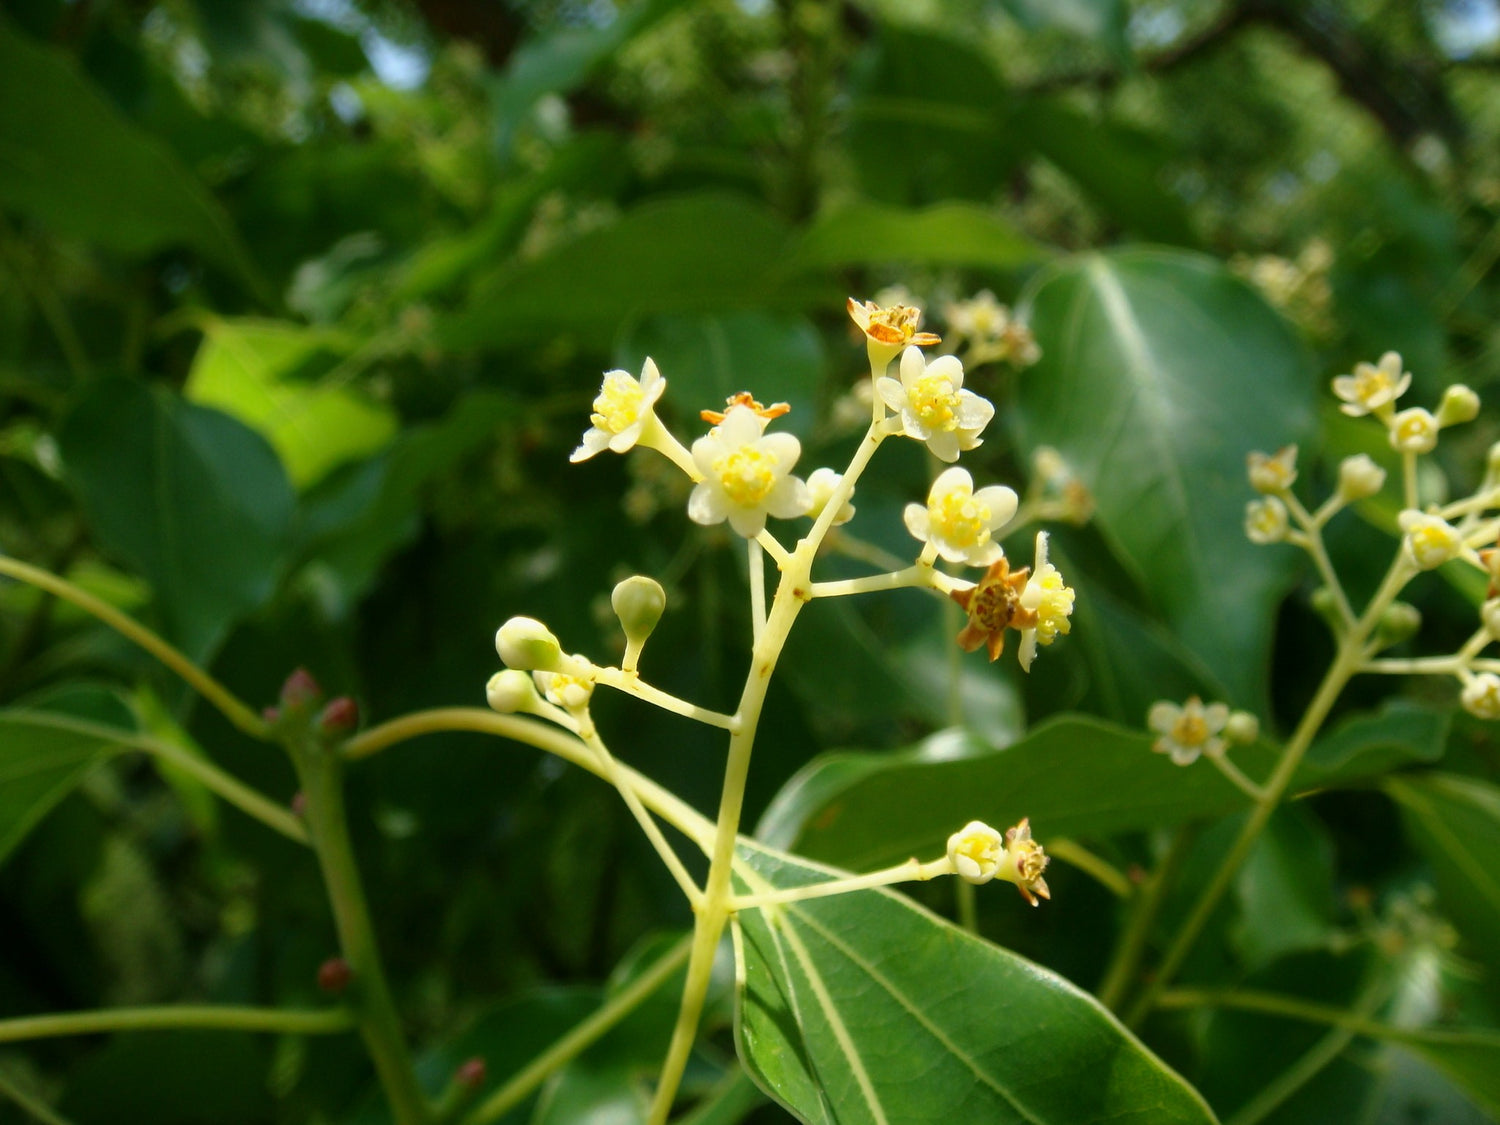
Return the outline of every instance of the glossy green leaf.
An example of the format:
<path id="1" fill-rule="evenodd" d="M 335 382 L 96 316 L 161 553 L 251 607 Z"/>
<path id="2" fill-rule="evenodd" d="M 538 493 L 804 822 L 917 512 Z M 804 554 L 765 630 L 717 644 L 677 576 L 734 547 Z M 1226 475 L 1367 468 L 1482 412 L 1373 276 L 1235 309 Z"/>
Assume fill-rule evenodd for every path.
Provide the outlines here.
<path id="1" fill-rule="evenodd" d="M 1066 715 L 1043 722 L 1014 744 L 997 750 L 957 730 L 939 733 L 908 750 L 892 753 L 833 753 L 820 756 L 785 784 L 756 828 L 757 839 L 853 870 L 875 869 L 914 856 L 926 860 L 940 855 L 948 835 L 972 818 L 1007 826 L 1028 815 L 1039 837 L 1100 836 L 1226 814 L 1244 808 L 1248 799 L 1205 760 L 1185 768 L 1152 751 L 1153 735 L 1082 716 Z M 1296 779 L 1297 789 L 1327 787 L 1387 770 L 1398 761 L 1433 760 L 1441 753 L 1448 722 L 1444 713 L 1403 704 L 1350 722 L 1314 745 Z M 1263 743 L 1232 750 L 1234 763 L 1253 778 L 1267 777 L 1274 765 L 1273 749 Z"/>
<path id="2" fill-rule="evenodd" d="M 760 1085 L 805 1121 L 834 1123 L 1021 1122 L 1037 1125 L 1212 1123 L 1213 1115 L 1195 1091 L 1147 1050 L 1100 1003 L 1059 976 L 953 926 L 892 891 L 868 891 L 740 912 L 735 946 L 742 980 L 736 1035 L 742 1059 Z M 748 894 L 822 881 L 836 872 L 745 844 L 741 850 L 740 890 Z"/>
<path id="3" fill-rule="evenodd" d="M 231 417 L 132 382 L 110 381 L 93 385 L 66 422 L 59 439 L 66 467 L 100 543 L 150 581 L 167 635 L 196 660 L 208 656 L 235 621 L 264 602 L 274 590 L 292 510 L 292 493 L 281 465 L 265 440 Z"/>
<path id="4" fill-rule="evenodd" d="M 224 411 L 264 436 L 276 451 L 293 484 L 300 489 L 314 483 L 339 464 L 373 454 L 391 441 L 398 426 L 392 409 L 371 399 L 357 387 L 342 381 L 322 382 L 302 378 L 299 371 L 325 350 L 343 354 L 352 350 L 352 340 L 287 322 L 249 320 L 212 320 L 206 325 L 204 338 L 183 390 L 188 400 Z"/>
<path id="5" fill-rule="evenodd" d="M 1280 807 L 1271 818 L 1234 881 L 1241 910 L 1230 936 L 1245 965 L 1253 970 L 1291 952 L 1326 948 L 1333 927 L 1334 889 L 1334 851 L 1327 829 L 1301 804 Z"/>
<path id="6" fill-rule="evenodd" d="M 121 116 L 61 51 L 35 43 L 0 18 L 0 201 L 64 236 L 91 241 L 126 254 L 145 255 L 169 246 L 190 246 L 259 287 L 253 266 L 229 216 L 168 148 Z"/>
<path id="7" fill-rule="evenodd" d="M 75 686 L 38 696 L 18 706 L 0 711 L 0 864 L 35 825 L 112 752 L 114 744 L 92 734 L 86 735 L 44 724 L 47 715 L 59 715 L 127 728 L 134 725 L 128 710 L 115 694 L 102 688 Z"/>
<path id="8" fill-rule="evenodd" d="M 951 202 L 920 209 L 906 209 L 874 203 L 855 203 L 819 217 L 800 239 L 793 252 L 793 264 L 811 267 L 835 267 L 887 263 L 941 264 L 1009 269 L 1035 261 L 1044 251 L 995 212 L 971 203 Z"/>
<path id="9" fill-rule="evenodd" d="M 1306 354 L 1284 323 L 1254 292 L 1210 259 L 1166 251 L 1126 251 L 1080 258 L 1046 272 L 1027 300 L 1044 358 L 1018 385 L 1017 433 L 1025 452 L 1044 444 L 1057 447 L 1097 498 L 1096 524 L 1159 613 L 1213 671 L 1235 702 L 1260 707 L 1275 606 L 1302 561 L 1292 549 L 1249 544 L 1243 532 L 1244 507 L 1253 494 L 1244 479 L 1246 452 L 1307 441 L 1313 420 Z"/>
<path id="10" fill-rule="evenodd" d="M 1469 940 L 1471 948 L 1490 961 L 1500 955 L 1500 788 L 1479 779 L 1447 774 L 1434 773 L 1416 776 L 1390 778 L 1384 790 L 1400 805 L 1409 845 L 1423 855 L 1431 866 L 1444 910 Z"/>

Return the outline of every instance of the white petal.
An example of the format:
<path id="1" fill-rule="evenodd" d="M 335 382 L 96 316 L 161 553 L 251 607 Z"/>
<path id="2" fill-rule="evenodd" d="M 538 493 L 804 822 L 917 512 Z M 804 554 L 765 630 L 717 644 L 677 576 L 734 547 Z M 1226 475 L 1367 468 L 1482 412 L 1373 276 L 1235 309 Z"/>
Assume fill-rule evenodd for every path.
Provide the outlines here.
<path id="1" fill-rule="evenodd" d="M 637 443 L 643 428 L 644 420 L 639 419 L 630 426 L 611 437 L 608 442 L 609 448 L 615 453 L 625 453 Z"/>
<path id="2" fill-rule="evenodd" d="M 978 431 L 983 429 L 994 416 L 995 408 L 991 402 L 972 392 L 966 390 L 959 393 L 959 406 L 956 417 L 958 428 Z"/>
<path id="3" fill-rule="evenodd" d="M 592 427 L 582 435 L 582 444 L 570 455 L 570 462 L 576 463 L 590 458 L 608 447 L 610 436 L 607 432 L 597 427 Z"/>
<path id="4" fill-rule="evenodd" d="M 970 566 L 985 567 L 1003 557 L 1004 553 L 1002 546 L 998 543 L 993 541 L 970 549 L 959 557 L 949 561 L 963 562 Z"/>
<path id="5" fill-rule="evenodd" d="M 707 526 L 722 523 L 728 514 L 728 503 L 727 498 L 721 489 L 708 482 L 701 482 L 694 487 L 688 502 L 688 514 L 690 519 L 699 524 Z"/>
<path id="6" fill-rule="evenodd" d="M 907 402 L 905 391 L 900 382 L 887 376 L 882 376 L 876 383 L 876 390 L 887 407 L 894 411 L 901 411 L 905 409 Z"/>
<path id="7" fill-rule="evenodd" d="M 920 348 L 913 345 L 907 347 L 902 354 L 900 366 L 900 373 L 902 386 L 909 390 L 917 379 L 921 378 L 926 369 L 926 363 Z"/>
<path id="8" fill-rule="evenodd" d="M 926 439 L 927 447 L 939 460 L 949 463 L 957 462 L 960 450 L 959 436 L 950 430 L 930 434 Z"/>
<path id="9" fill-rule="evenodd" d="M 762 421 L 752 408 L 745 406 L 733 406 L 727 412 L 724 420 L 718 427 L 721 442 L 728 449 L 733 450 L 758 439 L 763 431 Z"/>
<path id="10" fill-rule="evenodd" d="M 964 370 L 961 362 L 955 355 L 944 355 L 926 364 L 926 373 L 948 379 L 955 391 L 959 390 L 962 386 L 964 378 Z"/>
<path id="11" fill-rule="evenodd" d="M 716 434 L 711 432 L 695 440 L 692 446 L 691 451 L 693 462 L 703 477 L 711 476 L 712 471 L 712 462 L 724 451 L 723 446 Z"/>
<path id="12" fill-rule="evenodd" d="M 1035 542 L 1033 573 L 1034 578 L 1040 578 L 1048 564 L 1048 533 L 1044 531 L 1038 531 Z"/>
<path id="13" fill-rule="evenodd" d="M 777 483 L 766 497 L 765 506 L 770 515 L 784 519 L 789 519 L 806 514 L 812 506 L 812 497 L 805 483 L 797 476 L 788 476 Z"/>
<path id="14" fill-rule="evenodd" d="M 1018 660 L 1023 670 L 1028 673 L 1037 651 L 1037 630 L 1033 628 L 1021 630 L 1021 640 L 1018 652 Z"/>
<path id="15" fill-rule="evenodd" d="M 735 506 L 730 508 L 728 512 L 728 520 L 734 531 L 745 538 L 754 538 L 764 529 L 766 518 L 766 512 L 762 509 L 757 508 L 753 509 Z"/>
<path id="16" fill-rule="evenodd" d="M 653 359 L 649 356 L 644 359 L 640 381 L 642 389 L 646 393 L 648 400 L 654 402 L 656 397 L 660 396 L 661 390 L 655 390 L 656 384 L 662 381 L 658 368 Z"/>
<path id="17" fill-rule="evenodd" d="M 1210 732 L 1215 734 L 1222 730 L 1228 721 L 1229 709 L 1227 704 L 1220 702 L 1210 704 L 1203 709 L 1203 715 L 1205 723 Z"/>
<path id="18" fill-rule="evenodd" d="M 1189 765 L 1197 759 L 1200 752 L 1198 748 L 1179 745 L 1174 743 L 1170 752 L 1171 760 L 1179 766 Z"/>
<path id="19" fill-rule="evenodd" d="M 944 471 L 936 478 L 929 492 L 929 500 L 935 499 L 957 489 L 972 492 L 972 477 L 965 469 L 954 467 Z"/>
<path id="20" fill-rule="evenodd" d="M 778 475 L 786 473 L 793 467 L 800 456 L 801 449 L 799 440 L 793 435 L 788 433 L 770 433 L 759 439 L 759 448 L 776 457 L 778 462 L 777 471 Z"/>
<path id="21" fill-rule="evenodd" d="M 924 542 L 928 541 L 930 528 L 929 514 L 927 509 L 923 504 L 912 503 L 907 505 L 903 512 L 903 520 L 910 533 L 916 538 Z"/>
<path id="22" fill-rule="evenodd" d="M 901 419 L 902 423 L 902 431 L 905 435 L 924 442 L 931 438 L 932 432 L 913 411 L 909 404 L 902 411 Z"/>
<path id="23" fill-rule="evenodd" d="M 1153 703 L 1148 712 L 1147 724 L 1150 729 L 1162 734 L 1169 734 L 1181 717 L 1182 711 L 1179 706 L 1171 702 L 1163 700 Z"/>
<path id="24" fill-rule="evenodd" d="M 992 531 L 1001 528 L 1013 518 L 1018 508 L 1019 499 L 1015 491 L 1007 486 L 997 485 L 978 490 L 975 494 L 975 499 L 989 508 L 991 513 L 990 526 Z"/>

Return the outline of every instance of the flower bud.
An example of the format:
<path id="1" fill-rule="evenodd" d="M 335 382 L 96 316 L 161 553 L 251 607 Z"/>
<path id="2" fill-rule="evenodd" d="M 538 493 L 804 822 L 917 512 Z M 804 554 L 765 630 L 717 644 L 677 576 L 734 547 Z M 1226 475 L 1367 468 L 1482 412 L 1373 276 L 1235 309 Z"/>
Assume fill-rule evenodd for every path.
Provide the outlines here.
<path id="1" fill-rule="evenodd" d="M 538 699 L 536 688 L 531 674 L 517 669 L 508 669 L 492 676 L 486 686 L 486 698 L 490 707 L 500 714 L 523 713 L 532 711 Z"/>
<path id="2" fill-rule="evenodd" d="M 1384 485 L 1387 472 L 1365 453 L 1344 458 L 1340 464 L 1338 492 L 1341 498 L 1348 502 L 1358 501 L 1377 494 Z"/>
<path id="3" fill-rule="evenodd" d="M 1477 718 L 1489 721 L 1500 719 L 1500 677 L 1492 673 L 1481 673 L 1476 675 L 1465 684 L 1461 692 L 1460 701 L 1465 710 Z"/>
<path id="4" fill-rule="evenodd" d="M 841 474 L 830 468 L 822 467 L 811 472 L 806 482 L 811 499 L 811 506 L 806 515 L 815 520 L 820 516 L 843 479 Z M 855 513 L 853 505 L 846 500 L 832 521 L 832 526 L 838 526 L 848 522 L 852 519 Z"/>
<path id="5" fill-rule="evenodd" d="M 1439 422 L 1431 413 L 1422 408 L 1410 408 L 1395 415 L 1391 420 L 1389 432 L 1390 445 L 1402 453 L 1427 453 L 1432 451 L 1437 443 Z"/>
<path id="6" fill-rule="evenodd" d="M 336 956 L 325 960 L 319 967 L 317 974 L 317 982 L 319 989 L 326 993 L 337 995 L 342 993 L 347 989 L 353 978 L 353 970 L 345 958 Z"/>
<path id="7" fill-rule="evenodd" d="M 359 724 L 359 711 L 356 703 L 350 696 L 339 696 L 330 701 L 324 708 L 319 719 L 319 728 L 323 734 L 336 737 L 347 735 L 355 731 Z"/>
<path id="8" fill-rule="evenodd" d="M 970 883 L 983 884 L 993 879 L 998 872 L 1005 855 L 1004 839 L 999 831 L 979 821 L 972 821 L 948 838 L 947 853 L 957 875 Z"/>
<path id="9" fill-rule="evenodd" d="M 509 668 L 524 670 L 549 670 L 558 666 L 562 658 L 560 642 L 541 622 L 531 618 L 518 616 L 510 619 L 497 631 L 495 644 L 498 655 Z"/>
<path id="10" fill-rule="evenodd" d="M 534 675 L 536 685 L 547 701 L 570 711 L 577 711 L 587 707 L 595 687 L 594 670 L 584 657 L 575 655 L 570 661 L 570 665 L 584 669 L 581 673 L 536 671 Z"/>
<path id="11" fill-rule="evenodd" d="M 1310 599 L 1311 606 L 1335 634 L 1340 634 L 1344 628 L 1342 613 L 1337 597 L 1328 586 L 1319 586 L 1312 593 Z"/>
<path id="12" fill-rule="evenodd" d="M 1286 506 L 1277 498 L 1269 496 L 1260 500 L 1248 502 L 1246 509 L 1245 531 L 1251 542 L 1262 545 L 1271 544 L 1285 540 L 1290 529 Z"/>
<path id="13" fill-rule="evenodd" d="M 1422 621 L 1421 611 L 1409 603 L 1395 600 L 1384 610 L 1377 625 L 1376 638 L 1381 647 L 1386 647 L 1401 643 L 1411 638 L 1419 631 Z"/>
<path id="14" fill-rule="evenodd" d="M 643 644 L 657 626 L 665 607 L 665 592 L 657 581 L 646 576 L 636 575 L 622 581 L 615 586 L 611 595 L 611 604 L 620 622 L 628 642 L 637 646 Z"/>
<path id="15" fill-rule="evenodd" d="M 279 699 L 282 711 L 308 710 L 323 698 L 323 689 L 307 670 L 299 667 L 290 674 L 282 686 Z"/>
<path id="16" fill-rule="evenodd" d="M 1491 598 L 1485 602 L 1480 611 L 1482 623 L 1492 638 L 1500 640 L 1500 598 Z"/>
<path id="17" fill-rule="evenodd" d="M 455 1071 L 454 1080 L 459 1086 L 471 1091 L 479 1089 L 483 1084 L 487 1075 L 487 1067 L 484 1059 L 478 1056 L 474 1056 L 464 1061 Z"/>
<path id="18" fill-rule="evenodd" d="M 1444 427 L 1471 421 L 1478 415 L 1480 404 L 1479 396 L 1471 389 L 1464 384 L 1456 384 L 1447 388 L 1440 403 L 1436 419 L 1438 426 Z"/>
<path id="19" fill-rule="evenodd" d="M 1246 744 L 1253 743 L 1259 736 L 1259 722 L 1257 716 L 1245 711 L 1235 711 L 1230 714 L 1225 724 L 1224 733 L 1229 740 L 1237 743 Z"/>
<path id="20" fill-rule="evenodd" d="M 1399 513 L 1398 522 L 1404 533 L 1403 550 L 1409 562 L 1421 570 L 1433 570 L 1458 555 L 1463 545 L 1462 539 L 1456 529 L 1440 517 L 1409 509 Z"/>
<path id="21" fill-rule="evenodd" d="M 1252 452 L 1247 457 L 1247 471 L 1250 484 L 1255 490 L 1264 494 L 1274 494 L 1286 491 L 1296 479 L 1297 474 L 1295 465 L 1298 447 L 1290 444 L 1271 456 L 1260 452 Z"/>

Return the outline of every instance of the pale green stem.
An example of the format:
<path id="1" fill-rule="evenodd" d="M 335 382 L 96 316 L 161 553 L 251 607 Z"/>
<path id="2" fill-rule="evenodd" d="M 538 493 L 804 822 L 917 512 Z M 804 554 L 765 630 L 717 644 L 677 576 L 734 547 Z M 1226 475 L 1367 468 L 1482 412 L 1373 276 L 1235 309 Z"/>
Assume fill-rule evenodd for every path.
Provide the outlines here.
<path id="1" fill-rule="evenodd" d="M 731 879 L 735 847 L 754 739 L 771 674 L 811 585 L 811 565 L 833 521 L 852 493 L 858 479 L 883 439 L 878 426 L 873 424 L 808 535 L 800 541 L 781 574 L 763 635 L 752 651 L 751 665 L 736 713 L 741 727 L 731 732 L 704 900 L 697 916 L 684 991 L 649 1116 L 650 1125 L 666 1125 L 696 1034 L 710 981 L 715 954 L 730 913 Z"/>
<path id="2" fill-rule="evenodd" d="M 1402 453 L 1402 471 L 1404 504 L 1407 509 L 1417 509 L 1418 503 L 1417 457 L 1415 452 L 1408 451 Z"/>
<path id="3" fill-rule="evenodd" d="M 519 716 L 498 714 L 481 708 L 438 708 L 405 715 L 364 731 L 344 744 L 343 753 L 348 760 L 365 758 L 407 740 L 427 734 L 466 731 L 502 737 L 547 752 L 604 779 L 603 765 L 580 739 L 545 723 Z M 680 798 L 621 762 L 619 770 L 639 796 L 646 807 L 689 837 L 707 855 L 712 845 L 715 825 Z"/>
<path id="4" fill-rule="evenodd" d="M 1363 673 L 1395 674 L 1402 675 L 1456 675 L 1460 667 L 1458 660 L 1452 655 L 1412 658 L 1382 658 L 1366 660 L 1358 670 Z"/>
<path id="5" fill-rule="evenodd" d="M 310 842 L 305 827 L 290 811 L 222 770 L 211 761 L 173 744 L 146 735 L 125 731 L 105 725 L 39 711 L 10 711 L 7 716 L 9 721 L 68 731 L 122 747 L 148 753 L 170 763 L 193 777 L 228 803 L 294 841 L 305 844 Z"/>
<path id="6" fill-rule="evenodd" d="M 646 422 L 637 444 L 641 446 L 654 449 L 669 459 L 695 483 L 703 479 L 688 449 L 673 435 L 666 428 L 653 413 Z"/>
<path id="7" fill-rule="evenodd" d="M 321 744 L 311 737 L 288 745 L 305 800 L 305 818 L 324 879 L 343 956 L 354 974 L 349 996 L 358 1016 L 358 1025 L 397 1125 L 427 1125 L 432 1119 L 429 1107 L 417 1081 L 392 995 L 386 979 L 349 834 L 343 794 L 342 759 L 339 749 Z"/>
<path id="8" fill-rule="evenodd" d="M 973 934 L 979 934 L 976 885 L 966 880 L 959 879 L 954 881 L 957 924 L 966 931 Z"/>
<path id="9" fill-rule="evenodd" d="M 914 859 L 879 871 L 762 893 L 732 896 L 728 904 L 731 911 L 740 911 L 888 886 L 902 882 L 925 881 L 955 873 L 951 859 L 946 856 L 924 864 Z"/>
<path id="10" fill-rule="evenodd" d="M 35 586 L 67 601 L 90 614 L 146 651 L 178 675 L 220 711 L 234 726 L 254 738 L 265 740 L 270 737 L 268 725 L 247 706 L 214 679 L 205 671 L 158 635 L 107 603 L 60 577 L 7 556 L 0 555 L 0 573 Z"/>
<path id="11" fill-rule="evenodd" d="M 732 731 L 737 724 L 736 717 L 698 706 L 644 682 L 635 673 L 621 669 L 598 667 L 596 674 L 596 682 L 631 695 L 666 711 L 713 726 Z"/>
<path id="12" fill-rule="evenodd" d="M 1341 492 L 1335 490 L 1311 516 L 1312 524 L 1319 529 L 1325 526 L 1331 518 L 1346 507 L 1348 502 Z"/>
<path id="13" fill-rule="evenodd" d="M 1265 795 L 1264 790 L 1247 776 L 1229 760 L 1225 753 L 1205 755 L 1226 778 L 1253 801 L 1261 801 Z"/>
<path id="14" fill-rule="evenodd" d="M 72 1125 L 67 1120 L 50 1107 L 22 1089 L 11 1081 L 4 1073 L 0 1070 L 0 1094 L 11 1099 L 26 1113 L 45 1125 Z"/>
<path id="15" fill-rule="evenodd" d="M 702 892 L 643 804 L 630 781 L 593 726 L 589 723 L 580 725 L 579 736 L 595 755 L 603 769 L 603 775 L 614 785 L 651 844 L 677 883 L 690 904 L 696 909 L 702 901 Z"/>
<path id="16" fill-rule="evenodd" d="M 597 1010 L 552 1044 L 547 1050 L 518 1072 L 464 1118 L 463 1125 L 486 1125 L 499 1119 L 530 1095 L 553 1073 L 574 1059 L 618 1024 L 670 978 L 687 961 L 692 939 L 684 938 L 617 994 L 611 997 Z"/>
<path id="17" fill-rule="evenodd" d="M 945 594 L 953 591 L 967 588 L 969 584 L 951 578 L 929 564 L 919 562 L 898 571 L 849 579 L 810 583 L 809 592 L 812 598 L 843 596 L 912 587 L 933 589 Z"/>
<path id="18" fill-rule="evenodd" d="M 304 1011 L 211 1005 L 169 1005 L 152 1007 L 124 1008 L 47 1014 L 0 1020 L 0 1043 L 79 1035 L 88 1035 L 122 1031 L 177 1029 L 244 1031 L 290 1034 L 324 1034 L 348 1031 L 355 1027 L 355 1017 L 347 1009 L 337 1008 L 320 1011 Z"/>
<path id="19" fill-rule="evenodd" d="M 1399 552 L 1383 583 L 1355 625 L 1340 639 L 1338 651 L 1322 682 L 1283 751 L 1274 772 L 1262 788 L 1263 795 L 1251 811 L 1238 836 L 1180 928 L 1165 957 L 1125 1021 L 1134 1027 L 1152 1010 L 1157 996 L 1172 980 L 1280 802 L 1313 739 L 1346 684 L 1364 663 L 1364 644 L 1386 607 L 1414 573 Z"/>
<path id="20" fill-rule="evenodd" d="M 769 554 L 779 569 L 783 568 L 790 562 L 791 556 L 784 546 L 769 531 L 763 529 L 761 533 L 757 536 L 755 542 Z"/>
<path id="21" fill-rule="evenodd" d="M 759 543 L 752 540 L 747 540 L 747 561 L 751 603 L 752 645 L 758 644 L 765 628 L 766 614 L 766 599 L 764 565 L 764 556 Z"/>
<path id="22" fill-rule="evenodd" d="M 1469 497 L 1452 503 L 1439 509 L 1439 515 L 1451 523 L 1456 517 L 1467 517 L 1481 514 L 1486 510 L 1500 503 L 1500 496 L 1489 486 Z"/>
<path id="23" fill-rule="evenodd" d="M 1097 993 L 1101 1002 L 1112 1011 L 1117 1011 L 1136 975 L 1137 969 L 1145 951 L 1150 932 L 1167 892 L 1192 846 L 1196 833 L 1191 829 L 1181 829 L 1175 835 L 1165 855 L 1143 888 L 1138 889 L 1125 930 L 1116 946 Z"/>
<path id="24" fill-rule="evenodd" d="M 1320 526 L 1291 491 L 1282 494 L 1290 513 L 1305 532 L 1304 546 L 1333 597 L 1343 626 L 1347 630 L 1355 620 L 1355 615 L 1344 589 L 1330 561 L 1321 533 Z"/>
<path id="25" fill-rule="evenodd" d="M 1125 875 L 1101 857 L 1068 838 L 1047 840 L 1045 851 L 1053 858 L 1077 868 L 1097 881 L 1117 897 L 1130 898 L 1135 892 L 1135 887 Z"/>

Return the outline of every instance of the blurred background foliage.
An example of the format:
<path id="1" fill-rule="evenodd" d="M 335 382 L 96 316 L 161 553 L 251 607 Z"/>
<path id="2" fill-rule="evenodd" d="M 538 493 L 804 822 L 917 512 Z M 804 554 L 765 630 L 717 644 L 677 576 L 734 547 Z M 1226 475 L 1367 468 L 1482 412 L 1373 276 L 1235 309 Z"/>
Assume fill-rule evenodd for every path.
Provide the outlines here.
<path id="1" fill-rule="evenodd" d="M 813 606 L 788 651 L 756 753 L 747 824 L 821 751 L 896 751 L 960 719 L 983 756 L 1055 713 L 1079 710 L 1138 729 L 1151 700 L 1199 692 L 1261 712 L 1271 732 L 1295 721 L 1329 652 L 1290 551 L 1250 549 L 1240 533 L 1244 450 L 1301 440 L 1307 477 L 1367 440 L 1328 409 L 1324 378 L 1391 348 L 1405 355 L 1420 403 L 1460 380 L 1489 395 L 1500 371 L 1500 6 L 1490 0 L 505 0 L 5 0 L 0 13 L 0 550 L 54 570 L 155 626 L 243 697 L 262 704 L 298 664 L 378 721 L 424 706 L 481 704 L 495 625 L 516 612 L 543 618 L 569 647 L 603 659 L 620 647 L 606 593 L 629 572 L 659 577 L 670 606 L 644 667 L 663 687 L 720 708 L 737 692 L 748 638 L 742 558 L 720 531 L 688 527 L 683 485 L 647 455 L 567 466 L 603 370 L 655 357 L 670 385 L 662 412 L 682 437 L 729 392 L 791 402 L 806 467 L 843 464 L 854 444 L 847 399 L 864 368 L 842 301 L 899 283 L 931 310 L 985 288 L 1027 311 L 1044 354 L 1035 368 L 975 367 L 968 384 L 997 401 L 1001 418 L 968 467 L 1022 489 L 1038 445 L 1060 447 L 1101 504 L 1092 525 L 1057 529 L 1055 552 L 1080 594 L 1077 627 L 1022 684 L 1014 664 L 955 659 L 952 619 L 915 595 Z M 353 827 L 401 1008 L 433 1074 L 478 1049 L 502 1074 L 594 1003 L 612 967 L 652 935 L 690 922 L 675 890 L 608 789 L 528 750 L 446 735 L 385 753 L 351 773 Z M 0 1013 L 190 1000 L 309 1005 L 334 934 L 310 858 L 154 763 L 85 746 L 37 748 L 13 730 L 0 809 Z M 1203 954 L 1345 1001 L 1361 986 L 1356 965 L 1328 971 L 1334 940 L 1393 910 L 1412 949 L 1436 932 L 1420 849 L 1394 847 L 1439 797 L 1363 788 L 1291 809 Z M 0 1054 L 6 1072 L 78 1122 L 346 1121 L 368 1111 L 370 1078 L 357 1041 L 158 1035 L 58 1041 Z M 295 788 L 285 760 L 240 735 L 138 651 L 70 608 L 10 582 L 0 587 L 0 699 L 136 725 L 202 753 L 281 800 Z M 1107 957 L 1107 895 L 1063 868 L 1049 909 L 1021 917 L 1007 896 L 981 896 L 983 932 L 1091 986 Z M 1341 1120 L 1346 1103 L 1480 1118 L 1444 1077 L 1411 1054 L 1381 1062 L 1370 1049 L 1322 1075 L 1300 1120 Z M 723 766 L 718 737 L 627 702 L 597 702 L 620 755 L 709 810 Z M 1265 1024 L 1223 1017 L 1196 1055 L 1170 1026 L 1153 1043 L 1224 1108 L 1244 1103 L 1278 1062 L 1249 1048 Z M 909 555 L 899 507 L 924 493 L 930 469 L 916 443 L 891 443 L 857 495 L 859 535 Z M 1500 766 L 1491 734 L 1434 719 L 1402 754 L 1493 782 Z M 1369 510 L 1332 544 L 1356 588 L 1376 580 L 1391 513 Z M 1068 822 L 1123 866 L 1150 861 L 1157 818 Z M 1436 645 L 1467 636 L 1472 590 L 1421 589 Z M 1490 415 L 1444 445 L 1456 478 L 1471 484 L 1499 428 Z M 575 1121 L 598 1083 L 587 1072 L 549 1093 L 538 1117 Z M 627 1041 L 598 1049 L 595 1070 L 648 1075 L 652 1055 Z M 1140 382 L 1140 331 L 1180 410 L 1163 417 Z M 795 842 L 795 791 L 766 822 L 773 842 Z M 1348 709 L 1375 707 L 1395 684 L 1358 684 Z M 1498 993 L 1483 972 L 1464 1002 L 1483 1012 Z M 828 846 L 852 864 L 876 855 L 844 840 Z M 700 1088 L 725 1065 L 705 1051 Z M 915 764 L 968 751 L 918 748 Z M 1321 893 L 1295 893 L 1312 864 Z M 1193 489 L 1173 494 L 1163 461 Z"/>

